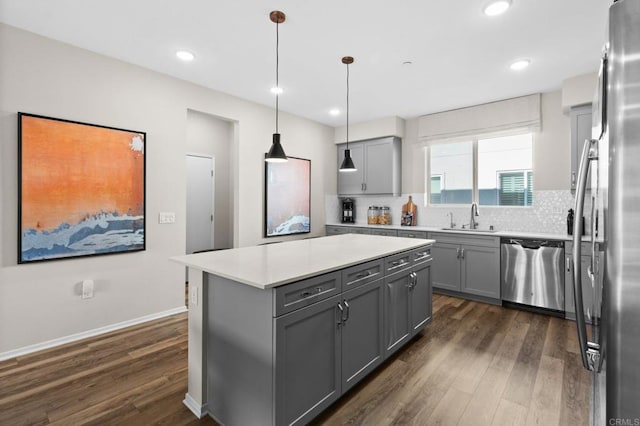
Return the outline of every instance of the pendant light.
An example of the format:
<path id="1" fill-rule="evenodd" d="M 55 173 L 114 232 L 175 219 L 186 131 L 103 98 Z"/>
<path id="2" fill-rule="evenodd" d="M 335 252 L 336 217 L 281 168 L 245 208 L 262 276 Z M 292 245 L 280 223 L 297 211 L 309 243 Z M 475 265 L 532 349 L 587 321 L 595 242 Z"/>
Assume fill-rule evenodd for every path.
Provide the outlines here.
<path id="1" fill-rule="evenodd" d="M 357 171 L 350 154 L 349 145 L 349 65 L 354 62 L 354 58 L 349 56 L 342 57 L 342 63 L 346 65 L 347 69 L 347 94 L 346 101 L 347 99 L 346 118 L 346 140 L 347 144 L 344 152 L 345 156 L 343 161 L 339 169 L 340 172 L 352 172 Z"/>
<path id="2" fill-rule="evenodd" d="M 272 11 L 270 14 L 270 20 L 276 24 L 276 92 L 275 90 L 276 98 L 276 110 L 275 133 L 273 134 L 272 145 L 265 159 L 268 162 L 284 162 L 289 161 L 280 142 L 280 134 L 278 131 L 278 115 L 279 83 L 279 24 L 283 23 L 286 17 L 284 13 L 280 11 Z"/>

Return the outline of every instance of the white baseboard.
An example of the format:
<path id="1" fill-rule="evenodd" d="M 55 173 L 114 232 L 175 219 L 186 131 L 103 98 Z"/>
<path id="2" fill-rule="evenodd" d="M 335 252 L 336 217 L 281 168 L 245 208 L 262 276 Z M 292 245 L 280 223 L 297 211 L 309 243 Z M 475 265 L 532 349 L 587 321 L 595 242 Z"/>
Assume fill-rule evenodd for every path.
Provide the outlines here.
<path id="1" fill-rule="evenodd" d="M 114 331 L 146 322 L 177 314 L 182 313 L 187 311 L 186 306 L 180 307 L 161 312 L 156 313 L 110 325 L 67 336 L 20 348 L 6 352 L 0 353 L 0 361 L 2 361 L 20 356 L 66 344 L 83 339 Z"/>
<path id="2" fill-rule="evenodd" d="M 201 419 L 207 414 L 206 405 L 207 404 L 201 405 L 193 398 L 186 392 L 183 403 L 197 418 Z"/>

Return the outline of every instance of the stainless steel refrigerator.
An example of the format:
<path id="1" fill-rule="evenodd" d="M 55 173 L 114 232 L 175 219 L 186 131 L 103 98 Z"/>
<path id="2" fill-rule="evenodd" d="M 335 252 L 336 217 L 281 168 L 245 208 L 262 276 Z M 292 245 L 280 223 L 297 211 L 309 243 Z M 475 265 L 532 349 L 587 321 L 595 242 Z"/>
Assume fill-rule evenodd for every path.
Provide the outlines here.
<path id="1" fill-rule="evenodd" d="M 576 220 L 574 224 L 573 285 L 576 307 L 578 337 L 584 367 L 592 371 L 593 386 L 592 403 L 592 425 L 640 425 L 640 0 L 617 0 L 609 7 L 608 42 L 604 47 L 598 87 L 593 106 L 592 139 L 585 141 L 576 194 Z M 593 293 L 592 323 L 588 330 L 585 322 L 580 263 L 581 249 L 580 239 L 585 196 L 591 197 L 590 219 L 592 259 L 588 273 Z M 591 169 L 591 191 L 585 190 L 589 169 Z M 597 246 L 603 247 L 603 256 L 597 256 Z M 600 273 L 602 277 L 602 285 L 597 278 Z"/>

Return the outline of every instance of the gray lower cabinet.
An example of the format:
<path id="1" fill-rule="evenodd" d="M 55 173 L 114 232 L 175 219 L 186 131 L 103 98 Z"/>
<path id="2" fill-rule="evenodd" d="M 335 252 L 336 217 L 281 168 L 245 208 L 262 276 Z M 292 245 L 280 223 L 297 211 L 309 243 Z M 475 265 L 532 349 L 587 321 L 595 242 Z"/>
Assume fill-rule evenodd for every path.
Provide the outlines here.
<path id="1" fill-rule="evenodd" d="M 431 320 L 430 246 L 417 249 L 366 262 L 271 289 L 263 290 L 210 274 L 206 275 L 207 292 L 206 377 L 207 410 L 218 423 L 232 425 L 299 425 L 308 423 L 343 394 L 383 362 L 388 354 L 398 349 Z M 386 345 L 390 338 L 394 344 Z"/>
<path id="2" fill-rule="evenodd" d="M 420 331 L 432 320 L 432 313 L 431 248 L 413 251 L 414 261 L 412 268 L 403 269 L 388 276 L 384 279 L 385 313 L 385 323 L 384 337 L 386 357 L 395 352 Z"/>
<path id="3" fill-rule="evenodd" d="M 442 233 L 433 233 L 429 236 L 437 241 L 432 248 L 432 254 L 435 266 L 433 273 L 433 287 L 458 293 L 490 299 L 499 300 L 501 296 L 500 281 L 500 251 L 499 238 L 490 236 L 480 236 L 454 235 Z"/>
<path id="4" fill-rule="evenodd" d="M 341 300 L 341 296 L 335 296 L 331 298 L 275 319 L 275 343 L 277 356 L 275 360 L 276 408 L 276 425 L 304 424 L 337 399 L 341 394 L 341 360 L 342 354 L 340 330 L 338 326 L 340 318 L 336 314 L 336 307 Z"/>
<path id="5" fill-rule="evenodd" d="M 340 324 L 342 344 L 342 392 L 344 393 L 378 366 L 384 360 L 383 331 L 383 307 L 382 278 L 343 293 L 342 301 L 344 312 L 344 321 Z"/>
<path id="6" fill-rule="evenodd" d="M 346 226 L 332 225 L 325 225 L 326 235 L 338 235 L 351 233 L 360 234 L 372 235 L 385 236 L 398 236 L 398 231 L 394 229 L 377 228 L 369 227 Z"/>

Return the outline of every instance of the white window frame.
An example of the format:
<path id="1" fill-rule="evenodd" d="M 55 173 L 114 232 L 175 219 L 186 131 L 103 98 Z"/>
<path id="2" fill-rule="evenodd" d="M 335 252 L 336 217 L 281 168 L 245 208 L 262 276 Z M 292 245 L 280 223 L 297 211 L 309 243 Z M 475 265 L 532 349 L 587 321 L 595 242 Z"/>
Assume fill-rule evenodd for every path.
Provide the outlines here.
<path id="1" fill-rule="evenodd" d="M 472 203 L 479 204 L 478 171 L 478 144 L 479 140 L 484 140 L 509 135 L 507 134 L 482 134 L 464 138 L 456 139 L 430 144 L 425 147 L 425 174 L 424 178 L 425 188 L 425 206 L 434 207 L 454 208 L 468 205 L 466 204 L 431 204 L 431 176 L 430 172 L 431 166 L 431 154 L 430 150 L 431 146 L 443 144 L 465 142 L 472 141 Z M 532 208 L 535 201 L 532 196 L 532 202 L 530 205 L 518 206 L 484 205 L 482 207 L 499 208 Z M 529 134 L 531 136 L 532 154 L 535 149 L 535 140 L 533 131 L 521 132 L 511 133 L 512 136 Z M 517 169 L 525 171 L 525 186 L 526 184 L 526 171 L 529 169 Z M 531 171 L 533 174 L 533 166 Z"/>

